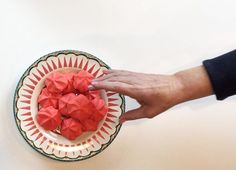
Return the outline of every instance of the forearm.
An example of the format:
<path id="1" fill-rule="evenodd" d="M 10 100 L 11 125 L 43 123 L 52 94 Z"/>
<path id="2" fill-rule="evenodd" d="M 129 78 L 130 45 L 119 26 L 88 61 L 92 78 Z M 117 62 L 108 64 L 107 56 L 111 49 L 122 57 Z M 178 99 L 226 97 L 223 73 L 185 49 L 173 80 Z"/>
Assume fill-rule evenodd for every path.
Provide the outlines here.
<path id="1" fill-rule="evenodd" d="M 210 79 L 204 66 L 199 66 L 193 68 L 177 72 L 174 75 L 180 83 L 178 93 L 177 95 L 179 96 L 177 99 L 176 103 L 180 103 L 191 100 L 200 98 L 214 94 L 213 93 L 213 91 Z"/>
<path id="2" fill-rule="evenodd" d="M 203 66 L 201 66 L 194 68 L 178 72 L 174 75 L 179 79 L 181 85 L 179 101 L 177 102 L 182 102 L 210 95 L 214 93 L 216 96 L 217 100 L 222 100 L 228 97 L 236 94 L 236 50 L 232 51 L 215 58 L 203 61 Z"/>

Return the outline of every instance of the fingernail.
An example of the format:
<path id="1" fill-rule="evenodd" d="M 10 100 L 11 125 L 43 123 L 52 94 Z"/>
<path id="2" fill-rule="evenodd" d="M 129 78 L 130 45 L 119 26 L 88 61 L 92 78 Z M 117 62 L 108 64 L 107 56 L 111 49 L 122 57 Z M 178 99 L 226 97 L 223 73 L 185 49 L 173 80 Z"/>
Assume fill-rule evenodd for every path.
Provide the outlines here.
<path id="1" fill-rule="evenodd" d="M 98 83 L 98 81 L 97 83 L 94 79 L 91 83 L 93 85 L 99 84 Z"/>
<path id="2" fill-rule="evenodd" d="M 94 86 L 90 85 L 88 86 L 88 90 L 94 90 L 95 89 Z"/>

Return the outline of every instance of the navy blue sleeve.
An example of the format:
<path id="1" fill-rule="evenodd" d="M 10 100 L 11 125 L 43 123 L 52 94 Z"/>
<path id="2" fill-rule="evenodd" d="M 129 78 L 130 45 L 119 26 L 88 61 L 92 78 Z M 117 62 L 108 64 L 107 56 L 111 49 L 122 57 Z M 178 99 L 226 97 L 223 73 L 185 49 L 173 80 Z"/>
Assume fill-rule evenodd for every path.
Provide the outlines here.
<path id="1" fill-rule="evenodd" d="M 230 52 L 215 58 L 203 61 L 203 65 L 204 65 L 209 76 L 210 80 L 212 84 L 213 90 L 216 96 L 217 100 L 222 100 L 228 97 L 236 94 L 236 50 Z"/>

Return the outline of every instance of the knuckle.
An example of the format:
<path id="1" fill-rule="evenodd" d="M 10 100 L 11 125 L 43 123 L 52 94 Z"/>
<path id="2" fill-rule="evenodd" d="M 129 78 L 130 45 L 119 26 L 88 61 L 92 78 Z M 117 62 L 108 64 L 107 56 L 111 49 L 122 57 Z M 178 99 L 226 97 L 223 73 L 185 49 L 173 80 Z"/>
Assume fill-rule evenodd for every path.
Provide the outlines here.
<path id="1" fill-rule="evenodd" d="M 114 90 L 119 90 L 121 88 L 118 84 L 114 84 L 113 86 Z"/>

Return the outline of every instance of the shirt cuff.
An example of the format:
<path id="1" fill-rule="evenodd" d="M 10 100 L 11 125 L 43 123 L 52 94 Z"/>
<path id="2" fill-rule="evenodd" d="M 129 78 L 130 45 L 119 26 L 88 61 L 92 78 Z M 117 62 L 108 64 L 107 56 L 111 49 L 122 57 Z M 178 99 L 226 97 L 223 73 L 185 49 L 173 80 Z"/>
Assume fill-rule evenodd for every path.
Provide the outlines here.
<path id="1" fill-rule="evenodd" d="M 209 76 L 213 89 L 214 92 L 216 96 L 217 100 L 222 100 L 228 97 L 236 94 L 236 50 L 230 52 L 215 58 L 203 61 L 203 64 Z"/>

